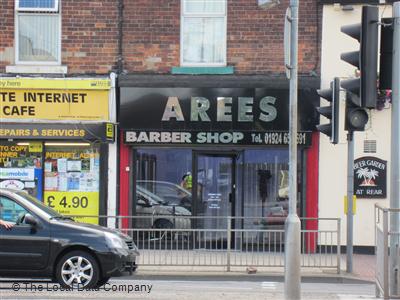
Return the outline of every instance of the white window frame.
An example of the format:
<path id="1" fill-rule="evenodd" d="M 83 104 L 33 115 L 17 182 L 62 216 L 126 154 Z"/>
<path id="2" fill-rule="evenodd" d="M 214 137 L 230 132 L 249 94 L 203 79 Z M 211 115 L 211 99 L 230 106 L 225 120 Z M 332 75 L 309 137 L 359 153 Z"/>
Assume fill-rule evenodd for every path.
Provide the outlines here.
<path id="1" fill-rule="evenodd" d="M 19 8 L 19 0 L 15 0 L 14 19 L 14 36 L 15 52 L 14 50 L 15 56 L 15 65 L 49 65 L 53 66 L 54 65 L 58 66 L 61 65 L 61 41 L 62 39 L 61 34 L 62 30 L 61 25 L 62 27 L 61 14 L 61 1 L 55 0 L 55 7 L 51 8 Z M 58 34 L 59 36 L 57 61 L 19 61 L 19 27 L 18 16 L 29 15 L 42 15 L 47 13 L 57 15 L 59 16 L 59 30 Z"/>
<path id="2" fill-rule="evenodd" d="M 185 0 L 181 0 L 181 4 L 180 37 L 180 65 L 184 67 L 223 67 L 227 65 L 227 4 L 228 0 L 225 0 L 225 4 L 224 13 L 218 13 L 214 12 L 206 13 L 187 13 L 186 10 Z M 224 59 L 222 63 L 209 63 L 211 62 L 203 63 L 188 63 L 183 61 L 183 39 L 184 20 L 186 17 L 193 18 L 211 18 L 216 17 L 214 18 L 219 18 L 224 17 L 224 36 L 223 47 Z"/>
<path id="3" fill-rule="evenodd" d="M 53 8 L 46 8 L 28 7 L 20 7 L 20 0 L 15 0 L 15 10 L 18 11 L 26 11 L 33 12 L 31 11 L 49 12 L 58 12 L 59 10 L 59 0 L 54 0 L 54 4 L 55 4 Z"/>

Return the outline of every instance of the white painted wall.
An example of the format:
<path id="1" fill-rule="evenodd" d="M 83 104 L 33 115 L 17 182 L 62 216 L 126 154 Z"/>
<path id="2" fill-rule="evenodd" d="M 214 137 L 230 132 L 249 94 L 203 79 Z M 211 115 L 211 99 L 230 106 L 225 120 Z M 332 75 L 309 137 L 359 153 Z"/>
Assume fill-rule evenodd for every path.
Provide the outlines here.
<path id="1" fill-rule="evenodd" d="M 346 245 L 346 216 L 344 212 L 344 203 L 343 199 L 347 192 L 347 150 L 346 131 L 344 131 L 344 112 L 345 105 L 344 101 L 345 93 L 342 91 L 340 105 L 340 139 L 337 145 L 330 144 L 328 137 L 322 134 L 320 140 L 319 167 L 319 217 L 340 217 L 342 226 L 341 237 L 342 244 Z M 341 52 L 356 51 L 359 46 L 358 42 L 340 31 L 340 27 L 344 25 L 361 23 L 361 6 L 354 5 L 354 11 L 343 11 L 340 5 L 325 5 L 323 10 L 321 54 L 321 88 L 329 88 L 329 83 L 335 76 L 344 79 L 355 76 L 355 68 L 340 59 Z M 387 196 L 390 192 L 390 133 L 391 111 L 390 105 L 381 111 L 371 110 L 370 119 L 365 132 L 355 132 L 355 159 L 364 156 L 374 156 L 388 161 L 387 180 Z M 353 224 L 354 228 L 354 245 L 370 246 L 374 245 L 374 203 L 389 205 L 388 199 L 357 199 L 357 209 Z M 377 152 L 372 154 L 363 152 L 364 140 L 377 140 Z M 391 17 L 391 5 L 380 6 L 380 16 Z M 320 222 L 320 229 L 335 229 L 333 224 L 328 225 Z M 326 101 L 322 99 L 322 105 L 328 105 Z"/>
<path id="2" fill-rule="evenodd" d="M 108 168 L 108 183 L 107 206 L 107 216 L 117 216 L 117 169 L 118 171 L 117 162 L 117 154 L 118 152 L 116 140 L 114 143 L 109 143 Z M 109 110 L 110 122 L 115 123 L 117 119 L 116 92 L 116 76 L 114 72 L 110 74 L 111 83 L 111 87 L 109 95 Z M 116 219 L 110 218 L 107 221 L 108 227 L 115 228 L 116 226 Z M 116 136 L 116 129 L 115 134 Z"/>

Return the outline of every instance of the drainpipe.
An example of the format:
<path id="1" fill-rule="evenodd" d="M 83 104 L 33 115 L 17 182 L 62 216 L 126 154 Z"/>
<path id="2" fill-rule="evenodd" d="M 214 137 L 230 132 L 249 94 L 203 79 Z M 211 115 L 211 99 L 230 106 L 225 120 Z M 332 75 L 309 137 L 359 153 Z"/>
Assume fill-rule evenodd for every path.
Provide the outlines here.
<path id="1" fill-rule="evenodd" d="M 123 8 L 124 10 L 123 0 L 118 0 L 118 39 L 117 41 L 118 45 L 117 64 L 117 74 L 121 74 L 123 71 L 123 52 L 122 48 L 123 38 Z"/>

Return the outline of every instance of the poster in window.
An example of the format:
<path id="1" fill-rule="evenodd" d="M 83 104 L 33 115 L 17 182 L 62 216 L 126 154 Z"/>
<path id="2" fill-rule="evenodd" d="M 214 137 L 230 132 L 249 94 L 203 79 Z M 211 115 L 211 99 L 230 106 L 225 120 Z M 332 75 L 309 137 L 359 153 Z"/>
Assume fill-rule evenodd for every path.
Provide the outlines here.
<path id="1" fill-rule="evenodd" d="M 63 158 L 59 159 L 57 159 L 57 171 L 61 173 L 67 172 L 67 159 Z"/>
<path id="2" fill-rule="evenodd" d="M 67 171 L 78 171 L 80 172 L 82 168 L 81 166 L 82 164 L 81 160 L 68 160 L 67 163 Z"/>
<path id="3" fill-rule="evenodd" d="M 98 224 L 99 202 L 99 168 L 96 168 L 96 161 L 99 161 L 100 154 L 98 149 L 98 145 L 89 145 L 86 147 L 74 146 L 72 142 L 71 146 L 64 146 L 61 148 L 58 146 L 47 146 L 45 155 L 46 159 L 49 164 L 46 168 L 46 177 L 51 178 L 55 176 L 56 180 L 48 182 L 44 198 L 47 205 L 53 208 L 62 214 L 75 216 L 77 215 L 96 216 L 92 218 L 79 218 L 75 220 L 80 221 Z"/>

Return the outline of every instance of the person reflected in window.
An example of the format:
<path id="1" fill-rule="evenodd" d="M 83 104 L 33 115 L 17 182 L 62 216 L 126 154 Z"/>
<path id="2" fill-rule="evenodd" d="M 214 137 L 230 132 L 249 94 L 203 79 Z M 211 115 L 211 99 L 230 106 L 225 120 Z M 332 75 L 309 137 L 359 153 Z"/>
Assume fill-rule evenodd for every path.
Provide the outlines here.
<path id="1" fill-rule="evenodd" d="M 191 191 L 192 187 L 192 177 L 191 172 L 187 172 L 187 173 L 183 175 L 182 180 L 180 184 L 180 186 L 189 191 Z"/>

